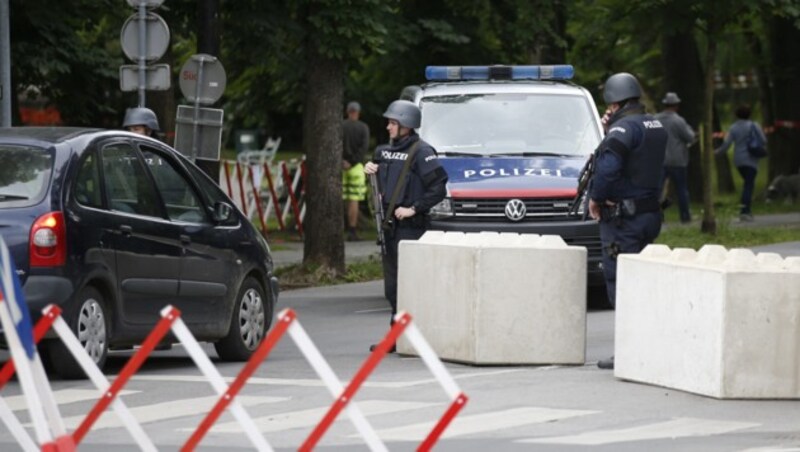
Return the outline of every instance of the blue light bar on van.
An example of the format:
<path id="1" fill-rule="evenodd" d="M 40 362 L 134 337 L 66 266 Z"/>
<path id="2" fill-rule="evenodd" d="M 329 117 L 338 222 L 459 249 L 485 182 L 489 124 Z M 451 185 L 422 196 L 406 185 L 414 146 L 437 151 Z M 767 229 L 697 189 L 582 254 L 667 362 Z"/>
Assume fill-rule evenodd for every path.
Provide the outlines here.
<path id="1" fill-rule="evenodd" d="M 493 65 L 495 66 L 428 66 L 425 71 L 426 79 L 430 81 L 477 80 L 570 80 L 574 75 L 574 69 L 572 65 L 548 65 L 514 66 Z"/>

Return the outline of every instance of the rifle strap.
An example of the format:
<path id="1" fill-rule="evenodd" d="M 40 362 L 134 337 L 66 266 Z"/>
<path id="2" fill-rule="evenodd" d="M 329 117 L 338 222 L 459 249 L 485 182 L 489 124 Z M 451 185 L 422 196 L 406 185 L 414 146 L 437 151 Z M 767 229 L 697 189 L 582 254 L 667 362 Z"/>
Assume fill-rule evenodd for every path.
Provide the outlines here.
<path id="1" fill-rule="evenodd" d="M 415 156 L 419 144 L 419 140 L 414 143 L 408 152 L 408 154 L 396 185 L 391 196 L 388 209 L 384 217 L 383 226 L 386 227 L 388 223 L 387 219 L 393 214 L 396 204 L 396 202 L 405 185 L 407 175 L 411 165 L 411 163 Z"/>

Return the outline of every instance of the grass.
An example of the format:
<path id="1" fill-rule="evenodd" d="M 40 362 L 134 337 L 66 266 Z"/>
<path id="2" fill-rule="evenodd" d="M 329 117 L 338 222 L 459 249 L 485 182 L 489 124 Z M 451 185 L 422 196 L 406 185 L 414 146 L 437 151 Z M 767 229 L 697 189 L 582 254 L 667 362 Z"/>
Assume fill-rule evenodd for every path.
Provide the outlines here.
<path id="1" fill-rule="evenodd" d="M 329 269 L 316 266 L 306 266 L 299 264 L 276 268 L 276 275 L 279 279 L 282 289 L 292 289 L 371 281 L 383 279 L 383 271 L 380 259 L 375 256 L 371 256 L 365 260 L 347 264 L 345 273 L 341 275 L 336 275 Z"/>

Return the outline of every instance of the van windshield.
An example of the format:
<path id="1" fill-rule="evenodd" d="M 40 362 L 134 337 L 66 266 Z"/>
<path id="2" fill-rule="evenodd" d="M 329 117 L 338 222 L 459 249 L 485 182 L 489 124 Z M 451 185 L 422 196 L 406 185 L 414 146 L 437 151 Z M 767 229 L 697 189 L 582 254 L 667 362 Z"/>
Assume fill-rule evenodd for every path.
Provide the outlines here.
<path id="1" fill-rule="evenodd" d="M 0 145 L 0 208 L 23 207 L 33 205 L 41 201 L 45 194 L 49 184 L 53 163 L 52 153 L 46 149 L 16 146 Z"/>
<path id="2" fill-rule="evenodd" d="M 595 118 L 596 114 L 588 101 L 581 96 L 533 93 L 498 93 L 424 97 L 421 104 L 423 114 L 420 135 L 442 154 L 497 156 L 559 155 L 568 156 L 586 156 L 594 150 L 601 139 Z"/>

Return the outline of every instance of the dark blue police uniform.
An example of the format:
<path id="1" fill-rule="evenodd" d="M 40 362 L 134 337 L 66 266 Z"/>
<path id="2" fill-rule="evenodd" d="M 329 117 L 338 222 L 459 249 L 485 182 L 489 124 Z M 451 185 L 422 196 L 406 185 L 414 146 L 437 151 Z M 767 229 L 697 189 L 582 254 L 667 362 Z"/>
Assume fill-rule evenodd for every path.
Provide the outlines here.
<path id="1" fill-rule="evenodd" d="M 397 311 L 398 244 L 402 240 L 417 240 L 423 235 L 428 225 L 427 214 L 429 210 L 446 196 L 447 175 L 439 163 L 436 152 L 432 146 L 420 139 L 412 130 L 411 134 L 398 140 L 391 145 L 378 147 L 375 152 L 374 162 L 380 164 L 377 175 L 386 216 L 392 220 L 393 227 L 385 233 L 385 242 L 386 253 L 383 257 L 384 281 L 385 295 L 392 307 L 392 320 Z M 398 183 L 409 152 L 416 144 L 417 148 L 407 174 L 405 183 L 394 207 L 414 207 L 416 213 L 413 217 L 399 220 L 394 217 L 394 213 L 388 211 L 391 197 Z"/>
<path id="2" fill-rule="evenodd" d="M 659 200 L 662 180 L 661 176 L 667 140 L 667 134 L 661 123 L 651 115 L 645 114 L 643 106 L 637 102 L 630 102 L 609 119 L 608 132 L 597 150 L 595 171 L 590 191 L 590 198 L 601 207 L 600 231 L 603 248 L 603 266 L 610 304 L 615 307 L 617 255 L 621 253 L 638 253 L 648 244 L 652 243 L 661 231 L 662 215 Z M 615 203 L 614 207 L 606 207 L 606 200 Z"/>

